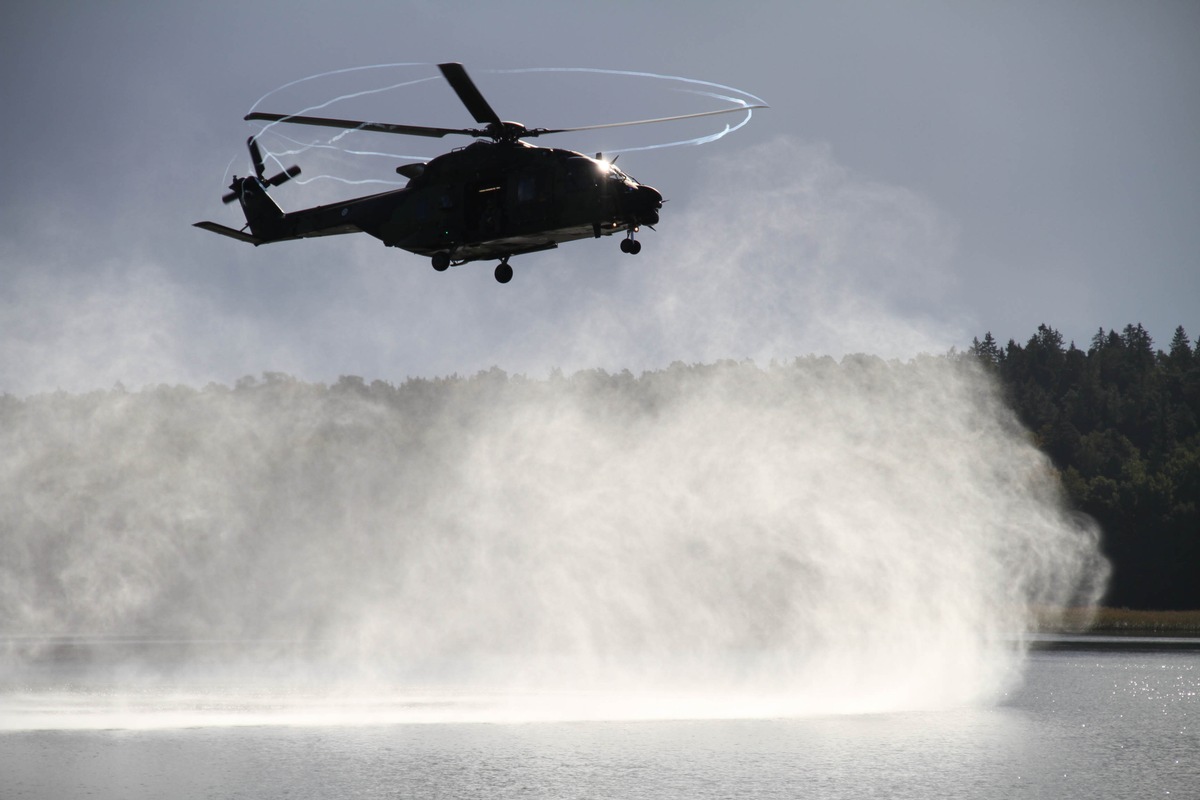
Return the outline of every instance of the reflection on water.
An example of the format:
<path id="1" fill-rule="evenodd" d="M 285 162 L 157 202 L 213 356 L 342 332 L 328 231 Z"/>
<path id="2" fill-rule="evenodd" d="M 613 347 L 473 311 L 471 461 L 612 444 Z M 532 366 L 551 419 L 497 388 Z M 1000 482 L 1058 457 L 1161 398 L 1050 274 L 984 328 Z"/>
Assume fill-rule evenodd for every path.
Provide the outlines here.
<path id="1" fill-rule="evenodd" d="M 758 719 L 631 721 L 638 697 L 621 705 L 611 698 L 447 696 L 415 693 L 404 696 L 326 695 L 245 687 L 239 694 L 211 690 L 122 692 L 77 683 L 71 690 L 6 686 L 0 703 L 0 767 L 6 798 L 90 795 L 105 798 L 240 796 L 271 797 L 795 797 L 1087 797 L 1193 796 L 1200 783 L 1200 739 L 1195 718 L 1200 702 L 1200 654 L 1196 651 L 1097 651 L 1036 649 L 1028 659 L 1024 685 L 1008 693 L 999 705 L 885 714 L 770 717 L 764 697 L 742 709 Z M 549 719 L 572 706 L 615 721 L 408 724 L 470 717 L 500 719 L 516 705 L 525 707 L 527 719 Z M 658 698 L 662 715 L 697 716 L 695 708 L 720 709 L 712 698 Z M 744 698 L 723 698 L 731 717 Z"/>
<path id="2" fill-rule="evenodd" d="M 657 693 L 618 694 L 571 692 L 519 693 L 500 694 L 434 691 L 376 694 L 347 692 L 327 694 L 265 688 L 187 686 L 134 691 L 94 686 L 66 690 L 12 691 L 4 699 L 0 731 L 63 730 L 149 730 L 270 726 L 337 727 L 355 726 L 559 722 L 622 722 L 683 720 L 766 719 L 815 715 L 810 700 L 780 695 Z"/>

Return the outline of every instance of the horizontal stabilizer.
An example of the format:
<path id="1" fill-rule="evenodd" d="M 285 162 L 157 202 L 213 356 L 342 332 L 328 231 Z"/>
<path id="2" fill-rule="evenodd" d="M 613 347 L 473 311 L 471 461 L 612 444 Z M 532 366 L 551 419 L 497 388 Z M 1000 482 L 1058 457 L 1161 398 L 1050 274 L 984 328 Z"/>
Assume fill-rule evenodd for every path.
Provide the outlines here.
<path id="1" fill-rule="evenodd" d="M 239 230 L 233 229 L 210 221 L 194 222 L 194 226 L 241 241 L 257 245 L 267 243 L 268 240 L 257 237 Z"/>

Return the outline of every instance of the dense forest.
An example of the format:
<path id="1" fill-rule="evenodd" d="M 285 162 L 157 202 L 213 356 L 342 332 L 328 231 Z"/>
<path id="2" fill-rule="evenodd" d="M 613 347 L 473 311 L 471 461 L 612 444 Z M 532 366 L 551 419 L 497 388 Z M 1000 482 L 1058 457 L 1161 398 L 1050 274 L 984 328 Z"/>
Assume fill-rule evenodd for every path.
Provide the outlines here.
<path id="1" fill-rule="evenodd" d="M 1182 325 L 1176 329 L 1167 350 L 1158 349 L 1142 324 L 1130 324 L 1121 331 L 1099 329 L 1085 350 L 1064 342 L 1060 333 L 1045 324 L 1023 345 L 1011 340 L 1001 348 L 989 332 L 982 341 L 974 339 L 970 351 L 1001 381 L 1006 397 L 1024 425 L 1034 432 L 1038 446 L 1053 460 L 1072 504 L 1101 524 L 1104 549 L 1114 567 L 1106 605 L 1142 609 L 1200 609 L 1200 347 L 1194 347 Z"/>

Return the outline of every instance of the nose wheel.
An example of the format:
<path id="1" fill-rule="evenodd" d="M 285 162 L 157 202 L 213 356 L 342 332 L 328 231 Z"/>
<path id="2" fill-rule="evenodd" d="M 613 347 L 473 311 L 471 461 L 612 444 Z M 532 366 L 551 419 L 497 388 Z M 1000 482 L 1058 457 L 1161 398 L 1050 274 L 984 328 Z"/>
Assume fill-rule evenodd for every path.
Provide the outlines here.
<path id="1" fill-rule="evenodd" d="M 637 228 L 630 228 L 625 239 L 621 240 L 620 247 L 621 251 L 628 254 L 635 255 L 639 253 L 641 249 L 641 243 L 634 238 Z"/>
<path id="2" fill-rule="evenodd" d="M 513 278 L 513 269 L 508 263 L 508 257 L 504 257 L 495 269 L 494 275 L 497 282 L 504 284 L 508 283 Z"/>

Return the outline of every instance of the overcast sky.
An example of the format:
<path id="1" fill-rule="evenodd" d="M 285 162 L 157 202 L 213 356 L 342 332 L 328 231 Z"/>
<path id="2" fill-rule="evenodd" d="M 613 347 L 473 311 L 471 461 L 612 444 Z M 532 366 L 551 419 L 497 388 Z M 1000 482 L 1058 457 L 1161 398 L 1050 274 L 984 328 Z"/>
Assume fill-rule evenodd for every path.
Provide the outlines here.
<path id="1" fill-rule="evenodd" d="M 1163 348 L 1179 323 L 1200 336 L 1200 3 L 1192 2 L 525 2 L 372 2 L 40 3 L 19 1 L 5 5 L 0 36 L 0 390 L 14 393 L 233 380 L 270 370 L 328 382 L 346 373 L 391 381 L 499 367 L 540 377 L 553 366 L 640 370 L 682 361 L 868 352 L 902 358 L 964 346 L 985 332 L 1024 341 L 1045 321 L 1085 348 L 1094 331 L 1141 321 Z M 545 76 L 490 71 L 535 67 L 587 67 L 680 76 L 736 87 L 771 104 L 745 127 L 709 145 L 625 151 L 619 165 L 669 198 L 657 232 L 645 232 L 640 256 L 624 255 L 614 237 L 512 259 L 517 277 L 500 287 L 486 262 L 435 273 L 425 258 L 386 248 L 364 234 L 256 248 L 191 227 L 204 218 L 239 227 L 235 209 L 219 202 L 231 172 L 247 172 L 246 137 L 258 129 L 241 118 L 261 97 L 297 79 L 353 66 L 462 61 L 501 116 L 537 126 L 577 125 L 708 108 L 660 80 L 564 73 Z M 356 107 L 380 121 L 441 125 L 471 124 L 449 87 L 432 80 Z M 310 81 L 273 94 L 271 103 L 315 103 L 377 83 L 374 72 L 357 72 L 336 81 Z M 542 143 L 594 152 L 672 141 L 673 131 L 638 129 L 611 140 L 565 136 Z M 357 191 L 328 181 L 297 182 L 273 191 L 286 210 Z M 431 157 L 443 141 L 387 141 L 387 153 Z M 394 179 L 395 159 L 346 159 L 343 167 Z M 437 76 L 435 66 L 414 66 L 395 75 Z M 317 161 L 295 158 L 311 177 Z"/>

